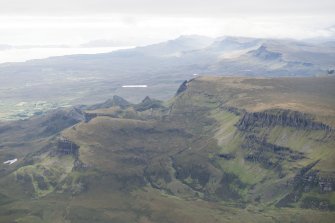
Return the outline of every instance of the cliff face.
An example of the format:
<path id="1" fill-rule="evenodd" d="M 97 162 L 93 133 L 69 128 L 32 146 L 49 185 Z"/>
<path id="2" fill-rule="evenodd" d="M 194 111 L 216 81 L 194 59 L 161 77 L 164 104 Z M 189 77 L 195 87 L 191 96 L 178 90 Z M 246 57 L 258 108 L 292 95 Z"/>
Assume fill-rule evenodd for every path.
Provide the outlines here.
<path id="1" fill-rule="evenodd" d="M 282 189 L 288 193 L 276 203 L 276 207 L 290 207 L 294 205 L 298 205 L 302 208 L 308 208 L 326 210 L 335 210 L 335 203 L 328 197 L 335 191 L 335 176 L 334 172 L 324 171 L 317 166 L 321 160 L 312 161 L 309 157 L 309 152 L 307 152 L 300 149 L 305 146 L 302 142 L 306 141 L 306 145 L 308 140 L 304 137 L 293 139 L 302 146 L 290 148 L 291 144 L 287 142 L 292 138 L 285 133 L 287 127 L 293 132 L 302 132 L 313 137 L 315 131 L 322 131 L 315 140 L 326 143 L 332 142 L 334 138 L 333 132 L 333 128 L 326 124 L 314 121 L 313 116 L 296 111 L 275 109 L 261 112 L 249 112 L 243 111 L 238 122 L 236 124 L 237 129 L 244 135 L 243 142 L 240 147 L 246 151 L 244 158 L 246 161 L 259 164 L 264 168 L 273 170 L 277 174 L 280 179 L 286 179 L 286 185 Z M 276 126 L 278 138 L 282 137 L 281 144 L 285 144 L 288 146 L 283 146 L 268 142 L 268 138 L 272 136 Z M 299 167 L 297 171 L 293 171 L 289 169 L 290 163 L 304 163 L 309 159 L 310 164 L 303 167 Z M 229 112 L 236 114 L 236 109 L 228 109 Z M 296 175 L 293 178 L 288 176 L 292 174 Z M 322 194 L 328 194 L 326 197 Z M 313 149 L 318 150 L 318 148 Z"/>
<path id="2" fill-rule="evenodd" d="M 300 169 L 293 179 L 287 182 L 287 186 L 292 191 L 289 193 L 276 204 L 277 207 L 285 207 L 290 206 L 300 201 L 300 207 L 305 208 L 313 209 L 330 210 L 335 210 L 335 206 L 330 200 L 328 196 L 334 191 L 335 183 L 335 176 L 321 176 L 319 170 L 312 170 L 312 168 L 320 161 L 316 161 Z M 314 196 L 319 193 L 321 196 Z M 314 195 L 308 195 L 313 193 Z M 322 195 L 326 195 L 326 197 L 322 196 Z"/>
<path id="3" fill-rule="evenodd" d="M 291 127 L 299 129 L 310 130 L 321 130 L 331 132 L 333 129 L 329 126 L 323 123 L 318 122 L 314 121 L 311 115 L 307 115 L 303 113 L 295 111 L 287 110 L 269 110 L 262 112 L 246 112 L 241 119 L 237 126 L 240 130 L 245 131 L 255 128 L 260 127 L 260 128 L 267 127 L 273 127 L 277 125 L 287 127 Z"/>
<path id="4" fill-rule="evenodd" d="M 177 96 L 178 95 L 185 91 L 187 88 L 188 81 L 186 79 L 180 86 L 177 91 L 175 95 Z"/>
<path id="5" fill-rule="evenodd" d="M 263 167 L 267 169 L 272 169 L 277 173 L 280 178 L 282 178 L 287 174 L 284 170 L 285 161 L 293 162 L 305 158 L 304 153 L 295 151 L 287 147 L 277 145 L 267 142 L 266 138 L 261 139 L 253 134 L 249 134 L 245 136 L 244 142 L 241 147 L 242 148 L 247 151 L 246 155 L 244 156 L 244 160 L 255 163 L 259 163 Z"/>
<path id="6" fill-rule="evenodd" d="M 59 155 L 72 155 L 76 157 L 78 156 L 78 152 L 79 146 L 73 142 L 68 139 L 64 138 L 65 137 L 60 137 L 57 142 L 57 148 L 56 153 Z"/>

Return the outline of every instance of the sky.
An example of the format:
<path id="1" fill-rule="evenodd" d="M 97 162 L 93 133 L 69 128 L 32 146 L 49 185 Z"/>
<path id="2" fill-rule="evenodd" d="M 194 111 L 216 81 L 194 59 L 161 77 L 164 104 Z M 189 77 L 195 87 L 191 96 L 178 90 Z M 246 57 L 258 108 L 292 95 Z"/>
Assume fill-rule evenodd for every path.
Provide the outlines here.
<path id="1" fill-rule="evenodd" d="M 236 36 L 245 36 L 271 38 L 293 38 L 298 39 L 322 37 L 330 37 L 334 35 L 335 29 L 335 0 L 329 0 L 201 0 L 84 0 L 0 0 L 0 49 L 3 44 L 14 45 L 60 45 L 79 46 L 83 44 L 87 46 L 105 45 L 111 47 L 143 45 L 175 38 L 181 35 L 188 35 L 195 34 L 215 37 L 227 35 Z"/>

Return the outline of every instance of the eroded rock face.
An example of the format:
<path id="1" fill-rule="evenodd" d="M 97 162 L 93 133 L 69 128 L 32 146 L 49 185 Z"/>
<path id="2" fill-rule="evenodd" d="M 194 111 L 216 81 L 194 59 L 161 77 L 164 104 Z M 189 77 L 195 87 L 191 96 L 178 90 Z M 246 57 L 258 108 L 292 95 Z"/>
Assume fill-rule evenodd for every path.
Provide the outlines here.
<path id="1" fill-rule="evenodd" d="M 262 112 L 252 112 L 254 113 L 247 112 L 244 114 L 240 121 L 237 125 L 238 128 L 243 131 L 247 131 L 253 128 L 258 127 L 273 127 L 277 125 L 292 127 L 300 129 L 311 130 L 323 130 L 328 132 L 333 131 L 331 127 L 323 123 L 314 121 L 312 117 L 300 112 L 288 110 L 270 110 Z"/>
<path id="2" fill-rule="evenodd" d="M 302 208 L 315 209 L 323 210 L 327 211 L 331 210 L 331 211 L 335 210 L 335 208 L 333 205 L 332 206 L 328 200 L 324 199 L 316 198 L 318 197 L 306 196 L 302 201 L 301 206 Z"/>
<path id="3" fill-rule="evenodd" d="M 325 176 L 329 173 L 322 172 L 316 168 L 314 168 L 318 161 L 313 162 L 297 171 L 295 171 L 295 176 L 291 178 L 288 172 L 292 171 L 285 168 L 286 162 L 295 162 L 303 159 L 307 159 L 308 155 L 291 149 L 291 148 L 274 144 L 267 141 L 267 135 L 262 133 L 262 128 L 271 129 L 277 126 L 282 127 L 288 127 L 296 129 L 314 131 L 323 131 L 329 136 L 333 134 L 333 128 L 323 123 L 315 121 L 312 115 L 305 114 L 300 112 L 288 110 L 274 109 L 261 112 L 251 112 L 241 111 L 241 117 L 236 126 L 244 136 L 243 144 L 240 146 L 246 153 L 244 158 L 246 161 L 260 164 L 263 168 L 270 169 L 277 173 L 279 178 L 284 179 L 288 177 L 286 188 L 287 194 L 280 200 L 276 204 L 277 207 L 290 207 L 296 204 L 302 208 L 325 210 L 333 210 L 334 208 L 330 199 L 324 198 L 322 194 L 329 194 L 333 193 L 335 186 L 335 179 L 331 172 L 329 176 Z M 236 114 L 236 109 L 226 109 L 225 110 L 230 112 Z"/>
<path id="4" fill-rule="evenodd" d="M 64 110 L 60 109 L 50 112 L 51 113 L 46 115 L 41 119 L 43 120 L 40 124 L 40 126 L 44 126 L 45 127 L 44 134 L 47 135 L 51 135 L 61 131 L 62 130 L 66 128 L 74 125 L 82 121 L 85 121 L 85 116 L 83 112 L 80 109 L 76 108 L 72 108 L 70 109 L 66 109 Z"/>
<path id="5" fill-rule="evenodd" d="M 151 99 L 151 98 L 147 96 L 142 101 L 142 102 L 134 106 L 134 109 L 139 112 L 144 111 L 151 109 L 155 109 L 164 108 L 161 101 L 155 99 Z"/>
<path id="6" fill-rule="evenodd" d="M 322 198 L 313 196 L 303 196 L 304 193 L 313 192 L 317 192 L 322 194 L 329 193 L 334 191 L 335 183 L 335 178 L 330 176 L 329 177 L 321 176 L 319 171 L 312 168 L 319 162 L 316 161 L 300 169 L 292 181 L 287 182 L 287 186 L 292 188 L 290 193 L 288 194 L 275 205 L 281 207 L 287 207 L 294 203 L 300 201 L 300 206 L 303 208 L 317 209 L 324 210 L 334 210 L 335 207 L 331 205 L 330 201 L 326 198 Z"/>
<path id="7" fill-rule="evenodd" d="M 330 176 L 320 176 L 320 175 L 319 171 L 313 170 L 308 170 L 306 173 L 302 172 L 298 173 L 294 179 L 294 180 L 293 184 L 295 188 L 300 187 L 301 187 L 304 192 L 308 192 L 313 190 L 317 190 L 321 193 L 326 193 L 334 191 L 335 185 L 335 178 L 334 178 Z"/>
<path id="8" fill-rule="evenodd" d="M 299 160 L 304 158 L 304 153 L 294 151 L 287 147 L 280 146 L 267 142 L 266 139 L 259 139 L 256 135 L 250 134 L 245 136 L 245 143 L 241 146 L 244 150 L 248 151 L 244 158 L 247 161 L 251 162 L 258 163 L 265 168 L 275 170 L 278 174 L 280 178 L 284 177 L 285 173 L 283 170 L 283 161 L 294 161 Z"/>
<path id="9" fill-rule="evenodd" d="M 186 79 L 180 86 L 177 91 L 176 94 L 176 96 L 180 94 L 186 90 L 187 88 L 188 81 Z"/>
<path id="10" fill-rule="evenodd" d="M 94 113 L 89 113 L 85 112 L 84 115 L 85 113 L 85 122 L 88 122 L 99 115 L 96 114 Z"/>
<path id="11" fill-rule="evenodd" d="M 71 141 L 63 137 L 60 137 L 57 142 L 57 149 L 56 153 L 59 155 L 70 155 L 77 156 L 78 154 L 78 152 L 79 146 L 74 143 Z"/>
<path id="12" fill-rule="evenodd" d="M 230 160 L 235 158 L 235 155 L 230 153 L 221 153 L 217 155 L 219 156 L 218 157 L 222 158 L 226 160 Z"/>
<path id="13" fill-rule="evenodd" d="M 224 106 L 221 107 L 222 110 L 227 111 L 236 115 L 239 116 L 242 114 L 244 114 L 246 111 L 243 109 L 241 109 L 234 107 L 224 105 Z"/>
<path id="14" fill-rule="evenodd" d="M 110 108 L 114 106 L 117 106 L 121 108 L 122 109 L 124 109 L 130 106 L 132 104 L 128 102 L 128 101 L 121 97 L 116 95 L 114 95 L 112 99 L 108 99 L 108 100 L 102 103 L 97 104 L 90 106 L 85 109 L 90 110 L 94 110 L 99 109 Z"/>

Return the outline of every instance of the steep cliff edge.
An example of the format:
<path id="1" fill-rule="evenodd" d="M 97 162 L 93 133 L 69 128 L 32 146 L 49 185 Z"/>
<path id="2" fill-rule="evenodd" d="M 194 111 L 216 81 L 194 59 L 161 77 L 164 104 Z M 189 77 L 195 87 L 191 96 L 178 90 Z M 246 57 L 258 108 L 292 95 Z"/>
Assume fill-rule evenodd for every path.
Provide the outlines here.
<path id="1" fill-rule="evenodd" d="M 261 112 L 246 112 L 243 116 L 238 124 L 238 128 L 243 131 L 246 131 L 258 127 L 262 128 L 263 127 L 273 127 L 279 125 L 285 127 L 291 127 L 299 129 L 308 130 L 322 130 L 328 132 L 333 131 L 332 127 L 326 124 L 320 122 L 314 121 L 311 115 L 307 115 L 303 113 L 295 111 L 289 110 L 282 110 L 276 109 L 278 110 L 268 110 Z"/>

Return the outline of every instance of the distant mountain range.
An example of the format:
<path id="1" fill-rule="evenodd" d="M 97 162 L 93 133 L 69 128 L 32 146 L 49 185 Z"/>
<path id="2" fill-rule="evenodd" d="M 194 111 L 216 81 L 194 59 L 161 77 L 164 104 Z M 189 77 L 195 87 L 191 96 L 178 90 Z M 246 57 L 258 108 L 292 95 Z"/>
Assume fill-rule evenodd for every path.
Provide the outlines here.
<path id="1" fill-rule="evenodd" d="M 160 99 L 166 99 L 173 95 L 178 86 L 183 80 L 192 78 L 194 74 L 201 75 L 250 76 L 325 76 L 334 75 L 335 63 L 335 43 L 330 41 L 316 43 L 312 41 L 306 42 L 284 39 L 269 39 L 238 37 L 230 37 L 212 38 L 201 36 L 193 35 L 189 36 L 182 36 L 176 39 L 156 44 L 108 53 L 89 55 L 76 55 L 56 57 L 19 63 L 10 63 L 0 64 L 0 97 L 5 99 L 4 104 L 8 105 L 23 102 L 33 103 L 37 101 L 46 101 L 57 105 L 92 104 L 117 94 L 133 102 L 137 102 L 148 95 Z M 124 89 L 121 85 L 140 84 L 148 85 L 147 89 Z M 4 112 L 0 106 L 0 118 L 15 114 L 15 107 Z"/>

